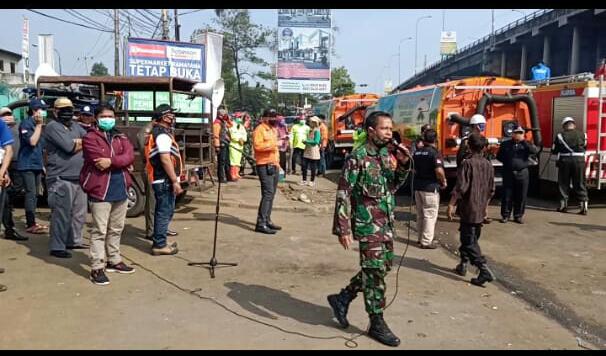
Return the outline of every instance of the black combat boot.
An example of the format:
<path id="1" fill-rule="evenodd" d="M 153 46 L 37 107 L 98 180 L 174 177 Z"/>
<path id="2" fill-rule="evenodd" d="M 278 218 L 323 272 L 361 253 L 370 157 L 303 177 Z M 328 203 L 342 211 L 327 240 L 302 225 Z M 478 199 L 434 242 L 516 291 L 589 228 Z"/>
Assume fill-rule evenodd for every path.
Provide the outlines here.
<path id="1" fill-rule="evenodd" d="M 342 289 L 339 294 L 328 295 L 327 299 L 333 311 L 335 317 L 339 323 L 343 328 L 347 328 L 350 325 L 347 319 L 348 307 L 352 300 L 356 298 L 356 294 L 351 292 L 346 289 Z"/>
<path id="2" fill-rule="evenodd" d="M 470 279 L 470 283 L 477 286 L 483 287 L 484 283 L 489 282 L 495 281 L 495 277 L 491 270 L 490 270 L 486 264 L 484 264 L 478 267 L 480 271 L 478 277 Z"/>
<path id="3" fill-rule="evenodd" d="M 588 201 L 582 201 L 580 204 L 580 210 L 579 214 L 583 215 L 587 215 L 588 213 Z"/>
<path id="4" fill-rule="evenodd" d="M 567 201 L 565 200 L 560 200 L 560 205 L 557 209 L 558 212 L 562 212 L 562 213 L 566 212 L 568 207 L 567 205 Z"/>
<path id="5" fill-rule="evenodd" d="M 464 277 L 467 273 L 467 264 L 466 262 L 462 262 L 456 266 L 454 270 L 457 274 Z"/>
<path id="6" fill-rule="evenodd" d="M 370 320 L 371 324 L 368 333 L 370 337 L 386 345 L 391 346 L 398 346 L 400 343 L 400 339 L 393 334 L 385 322 L 382 314 L 374 314 L 370 316 Z"/>

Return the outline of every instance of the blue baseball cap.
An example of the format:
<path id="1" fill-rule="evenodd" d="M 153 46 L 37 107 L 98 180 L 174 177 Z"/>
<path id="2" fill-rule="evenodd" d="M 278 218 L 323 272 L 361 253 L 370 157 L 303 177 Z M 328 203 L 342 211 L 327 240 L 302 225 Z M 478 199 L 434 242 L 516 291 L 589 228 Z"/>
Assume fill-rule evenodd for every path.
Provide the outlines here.
<path id="1" fill-rule="evenodd" d="M 83 106 L 80 110 L 79 109 L 80 115 L 94 116 L 94 110 L 91 106 L 85 105 L 87 106 Z"/>
<path id="2" fill-rule="evenodd" d="M 30 100 L 29 105 L 29 109 L 33 111 L 37 110 L 41 108 L 43 109 L 47 109 L 49 107 L 44 100 L 36 98 L 34 98 Z"/>

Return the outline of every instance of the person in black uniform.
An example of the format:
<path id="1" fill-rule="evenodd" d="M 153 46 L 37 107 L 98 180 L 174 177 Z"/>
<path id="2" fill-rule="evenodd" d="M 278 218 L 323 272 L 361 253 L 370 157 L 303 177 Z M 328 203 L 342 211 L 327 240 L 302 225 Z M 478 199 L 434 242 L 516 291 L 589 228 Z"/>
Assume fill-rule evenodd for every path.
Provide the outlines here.
<path id="1" fill-rule="evenodd" d="M 522 224 L 529 182 L 529 156 L 537 153 L 536 146 L 523 139 L 525 132 L 524 127 L 519 126 L 513 130 L 512 140 L 502 141 L 496 159 L 503 163 L 503 192 L 501 202 L 501 223 L 506 223 L 510 218 L 513 206 L 513 216 L 516 223 Z"/>
<path id="2" fill-rule="evenodd" d="M 580 214 L 587 215 L 588 211 L 588 199 L 587 190 L 585 184 L 585 150 L 587 143 L 587 136 L 576 129 L 575 120 L 571 117 L 565 117 L 562 121 L 563 130 L 557 134 L 553 144 L 551 154 L 558 154 L 558 160 L 556 165 L 558 168 L 558 185 L 560 196 L 560 206 L 556 211 L 563 212 L 567 212 L 568 204 L 570 185 L 571 181 L 575 192 L 580 203 Z"/>

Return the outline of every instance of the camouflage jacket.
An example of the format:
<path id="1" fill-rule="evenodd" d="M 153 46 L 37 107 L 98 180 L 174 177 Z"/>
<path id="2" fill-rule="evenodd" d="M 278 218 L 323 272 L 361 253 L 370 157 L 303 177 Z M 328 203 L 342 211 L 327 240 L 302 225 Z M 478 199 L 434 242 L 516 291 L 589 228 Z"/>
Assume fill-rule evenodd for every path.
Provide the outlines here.
<path id="1" fill-rule="evenodd" d="M 405 183 L 409 170 L 409 164 L 405 165 L 399 164 L 394 156 L 389 153 L 386 147 L 382 148 L 377 152 L 376 147 L 366 144 L 353 150 L 346 160 L 338 183 L 333 226 L 333 234 L 338 236 L 352 233 L 355 240 L 364 241 L 388 241 L 394 239 L 394 222 L 395 192 Z"/>

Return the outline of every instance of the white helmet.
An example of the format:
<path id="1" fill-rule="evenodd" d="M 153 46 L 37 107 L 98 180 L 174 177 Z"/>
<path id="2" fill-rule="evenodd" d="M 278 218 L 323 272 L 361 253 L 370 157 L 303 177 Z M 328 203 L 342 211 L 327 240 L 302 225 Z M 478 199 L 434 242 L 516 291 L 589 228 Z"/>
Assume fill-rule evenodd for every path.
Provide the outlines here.
<path id="1" fill-rule="evenodd" d="M 469 122 L 470 125 L 482 124 L 486 124 L 486 120 L 484 116 L 480 114 L 474 114 L 471 118 Z"/>
<path id="2" fill-rule="evenodd" d="M 571 117 L 565 117 L 562 121 L 562 126 L 566 125 L 569 122 L 573 122 L 574 124 L 575 120 Z"/>

